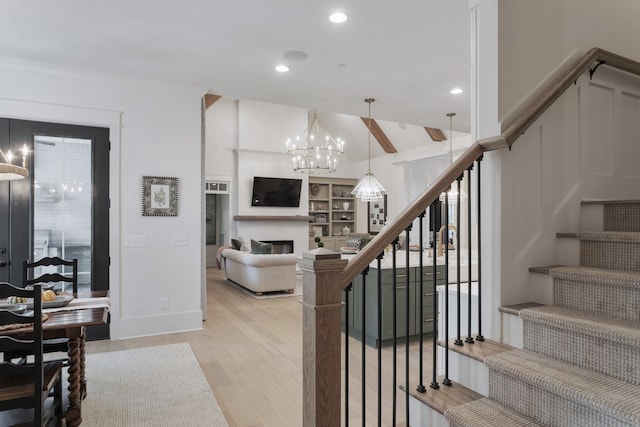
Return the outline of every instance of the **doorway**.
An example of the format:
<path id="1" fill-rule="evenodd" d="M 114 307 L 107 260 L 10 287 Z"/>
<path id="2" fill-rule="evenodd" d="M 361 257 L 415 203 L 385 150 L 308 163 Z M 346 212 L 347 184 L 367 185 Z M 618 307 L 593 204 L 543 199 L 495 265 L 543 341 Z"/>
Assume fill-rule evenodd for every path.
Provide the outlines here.
<path id="1" fill-rule="evenodd" d="M 79 286 L 89 290 L 109 290 L 109 129 L 102 128 L 19 120 L 2 118 L 0 122 L 0 147 L 5 152 L 26 145 L 29 151 L 28 162 L 29 178 L 17 181 L 0 181 L 0 279 L 19 285 L 23 283 L 22 260 L 34 261 L 45 256 L 58 256 L 64 259 L 78 258 L 79 270 Z M 99 335 L 109 337 L 107 327 Z"/>
<path id="2" fill-rule="evenodd" d="M 206 267 L 216 267 L 218 262 L 217 257 L 218 248 L 228 244 L 229 240 L 229 229 L 228 225 L 229 221 L 229 182 L 225 181 L 207 181 L 205 184 L 205 234 L 206 256 Z"/>

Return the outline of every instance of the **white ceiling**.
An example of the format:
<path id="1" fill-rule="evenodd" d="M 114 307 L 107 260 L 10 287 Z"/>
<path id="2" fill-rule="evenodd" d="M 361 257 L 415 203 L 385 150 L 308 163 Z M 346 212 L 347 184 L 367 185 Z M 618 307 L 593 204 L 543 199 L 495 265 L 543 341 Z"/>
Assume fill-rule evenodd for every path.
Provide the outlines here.
<path id="1" fill-rule="evenodd" d="M 407 124 L 449 129 L 448 112 L 456 112 L 454 130 L 469 132 L 469 96 L 470 46 L 468 0 L 339 0 L 321 1 L 299 0 L 91 0 L 21 0 L 3 2 L 0 18 L 0 55 L 25 60 L 199 85 L 216 94 L 235 99 L 250 99 L 356 116 L 367 116 L 366 96 L 377 98 L 372 108 L 372 118 Z M 286 61 L 282 55 L 289 50 L 305 51 L 309 57 L 303 61 Z M 345 12 L 349 18 L 344 24 L 332 24 L 327 17 L 336 9 Z M 285 74 L 274 72 L 274 66 L 281 63 L 289 64 L 291 71 Z M 455 97 L 448 92 L 457 85 L 466 91 Z"/>

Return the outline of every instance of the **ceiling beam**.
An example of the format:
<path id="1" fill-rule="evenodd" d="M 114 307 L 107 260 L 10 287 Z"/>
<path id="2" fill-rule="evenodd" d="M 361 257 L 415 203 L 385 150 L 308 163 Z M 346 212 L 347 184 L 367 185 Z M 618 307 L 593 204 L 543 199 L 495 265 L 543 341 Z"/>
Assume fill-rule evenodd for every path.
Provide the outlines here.
<path id="1" fill-rule="evenodd" d="M 206 109 L 207 109 L 220 99 L 222 96 L 211 94 L 206 94 L 204 95 L 205 101 L 205 105 Z"/>
<path id="2" fill-rule="evenodd" d="M 432 141 L 437 142 L 446 141 L 447 139 L 441 129 L 437 128 L 424 127 L 429 136 L 432 140 Z"/>
<path id="3" fill-rule="evenodd" d="M 386 153 L 397 153 L 397 150 L 377 123 L 374 119 L 371 119 L 370 129 L 371 133 L 375 138 Z M 369 128 L 369 119 L 367 118 L 361 117 L 361 119 L 367 128 Z"/>

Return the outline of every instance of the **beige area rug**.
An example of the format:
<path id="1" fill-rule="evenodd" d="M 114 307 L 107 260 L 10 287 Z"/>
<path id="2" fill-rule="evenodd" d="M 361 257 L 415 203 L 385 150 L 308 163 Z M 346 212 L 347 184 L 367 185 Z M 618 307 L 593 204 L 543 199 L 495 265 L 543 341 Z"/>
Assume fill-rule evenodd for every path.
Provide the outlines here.
<path id="1" fill-rule="evenodd" d="M 258 295 L 250 290 L 241 286 L 234 282 L 229 280 L 225 277 L 222 277 L 224 281 L 231 286 L 256 299 L 266 299 L 288 297 L 297 296 L 301 296 L 303 292 L 302 283 L 302 274 L 296 274 L 296 287 L 293 293 L 290 293 L 286 291 L 280 291 L 266 292 L 261 295 Z"/>
<path id="2" fill-rule="evenodd" d="M 93 354 L 87 355 L 86 371 L 88 394 L 82 405 L 83 426 L 136 427 L 140 426 L 193 427 L 228 427 L 227 423 L 220 408 L 188 343 L 180 343 L 146 348 Z"/>

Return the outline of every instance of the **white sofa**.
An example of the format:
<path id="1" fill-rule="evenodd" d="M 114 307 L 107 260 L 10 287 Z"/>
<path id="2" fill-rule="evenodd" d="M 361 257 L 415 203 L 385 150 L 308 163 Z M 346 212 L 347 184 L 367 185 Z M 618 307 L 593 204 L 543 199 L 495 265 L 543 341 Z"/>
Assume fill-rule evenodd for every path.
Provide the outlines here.
<path id="1" fill-rule="evenodd" d="M 296 285 L 296 254 L 255 254 L 228 248 L 222 251 L 227 279 L 256 293 L 256 295 L 261 295 L 265 292 L 282 291 L 294 292 Z"/>

